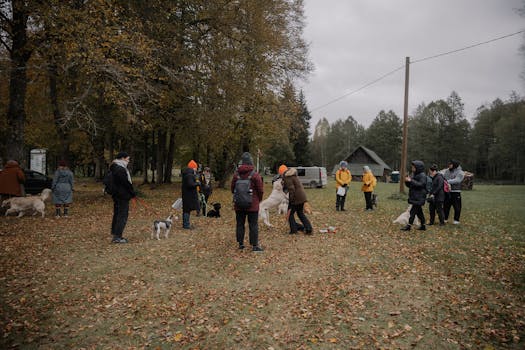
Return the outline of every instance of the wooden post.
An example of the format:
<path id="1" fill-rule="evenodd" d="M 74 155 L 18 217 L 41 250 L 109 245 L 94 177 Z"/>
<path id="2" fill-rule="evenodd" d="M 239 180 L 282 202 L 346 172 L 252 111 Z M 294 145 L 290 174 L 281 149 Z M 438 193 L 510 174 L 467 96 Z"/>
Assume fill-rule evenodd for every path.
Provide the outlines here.
<path id="1" fill-rule="evenodd" d="M 410 58 L 406 56 L 405 71 L 405 83 L 404 106 L 403 124 L 402 147 L 401 161 L 400 176 L 400 193 L 404 193 L 404 180 L 406 176 L 407 160 L 407 151 L 408 119 L 408 103 L 409 81 L 409 72 Z"/>

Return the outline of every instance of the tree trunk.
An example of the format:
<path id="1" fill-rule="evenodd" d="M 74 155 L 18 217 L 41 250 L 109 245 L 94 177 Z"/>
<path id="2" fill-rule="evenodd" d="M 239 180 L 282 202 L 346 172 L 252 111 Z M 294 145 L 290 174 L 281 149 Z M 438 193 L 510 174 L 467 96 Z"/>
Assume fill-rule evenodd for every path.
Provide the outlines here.
<path id="1" fill-rule="evenodd" d="M 166 132 L 159 129 L 158 133 L 157 156 L 156 168 L 157 170 L 157 183 L 161 184 L 162 183 L 164 182 L 164 172 L 165 158 L 166 136 Z"/>
<path id="2" fill-rule="evenodd" d="M 164 174 L 164 183 L 171 183 L 172 172 L 174 159 L 175 141 L 175 133 L 171 132 L 169 136 L 169 141 L 168 152 L 166 158 L 166 166 Z"/>
<path id="3" fill-rule="evenodd" d="M 48 70 L 49 86 L 49 93 L 56 131 L 59 138 L 60 146 L 61 144 L 59 158 L 66 160 L 70 165 L 70 153 L 69 134 L 66 127 L 63 124 L 63 118 L 59 108 L 57 88 L 57 68 L 55 64 L 51 64 Z"/>
<path id="4" fill-rule="evenodd" d="M 27 88 L 27 72 L 26 65 L 30 57 L 32 52 L 29 47 L 29 40 L 26 32 L 28 16 L 27 10 L 25 7 L 25 1 L 16 0 L 12 0 L 13 19 L 11 24 L 12 34 L 11 59 L 11 66 L 9 88 L 9 102 L 7 114 L 7 125 L 9 131 L 7 135 L 6 145 L 7 157 L 18 160 L 24 168 L 27 164 L 27 159 L 25 149 L 24 125 L 26 116 L 25 111 L 25 100 Z"/>
<path id="5" fill-rule="evenodd" d="M 149 182 L 148 177 L 149 161 L 148 142 L 148 134 L 144 132 L 143 138 L 144 148 L 143 153 L 144 151 L 143 164 L 143 184 L 148 184 Z"/>

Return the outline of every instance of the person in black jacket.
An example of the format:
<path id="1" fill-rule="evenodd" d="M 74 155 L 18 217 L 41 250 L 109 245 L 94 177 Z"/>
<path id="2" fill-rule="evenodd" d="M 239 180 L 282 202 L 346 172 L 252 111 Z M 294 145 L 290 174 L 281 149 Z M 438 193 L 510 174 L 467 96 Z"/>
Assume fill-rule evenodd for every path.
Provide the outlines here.
<path id="1" fill-rule="evenodd" d="M 409 196 L 408 201 L 412 206 L 410 212 L 409 223 L 400 230 L 409 231 L 415 219 L 416 214 L 419 219 L 421 224 L 418 230 L 425 230 L 425 217 L 422 208 L 425 204 L 427 191 L 426 189 L 427 179 L 423 162 L 419 160 L 415 160 L 411 162 L 412 172 L 412 176 L 407 176 L 405 179 L 405 184 L 409 189 Z"/>
<path id="2" fill-rule="evenodd" d="M 190 160 L 188 164 L 186 169 L 183 170 L 182 175 L 182 184 L 181 188 L 183 205 L 183 229 L 190 229 L 194 228 L 190 224 L 190 214 L 192 210 L 199 212 L 200 208 L 197 187 L 200 186 L 200 182 L 196 180 L 197 176 L 196 170 L 197 172 L 198 164 L 194 160 Z"/>
<path id="3" fill-rule="evenodd" d="M 114 191 L 112 195 L 114 206 L 113 216 L 111 229 L 112 239 L 112 243 L 128 243 L 127 239 L 122 237 L 124 229 L 127 223 L 129 208 L 129 201 L 137 196 L 132 185 L 131 175 L 127 167 L 131 157 L 125 152 L 119 152 L 110 167 L 114 183 Z"/>
<path id="4" fill-rule="evenodd" d="M 437 213 L 441 227 L 445 224 L 444 219 L 444 213 L 443 204 L 445 199 L 444 184 L 444 176 L 438 170 L 438 166 L 434 163 L 429 169 L 429 173 L 432 179 L 432 188 L 429 194 L 430 194 L 427 200 L 429 203 L 429 216 L 430 216 L 428 225 L 434 225 L 435 216 L 437 211 Z"/>

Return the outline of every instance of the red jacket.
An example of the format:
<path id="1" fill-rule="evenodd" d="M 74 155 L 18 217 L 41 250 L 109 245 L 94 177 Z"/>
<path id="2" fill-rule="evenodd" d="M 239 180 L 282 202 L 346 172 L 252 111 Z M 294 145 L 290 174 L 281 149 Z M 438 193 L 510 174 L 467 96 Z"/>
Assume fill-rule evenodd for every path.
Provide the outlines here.
<path id="1" fill-rule="evenodd" d="M 22 196 L 22 190 L 20 185 L 25 182 L 25 176 L 23 171 L 17 162 L 13 160 L 9 160 L 6 164 L 5 168 L 0 172 L 0 194 L 15 196 Z"/>
<path id="2" fill-rule="evenodd" d="M 254 173 L 251 179 L 251 185 L 250 187 L 253 191 L 252 204 L 250 208 L 245 211 L 252 212 L 259 212 L 259 203 L 262 201 L 264 188 L 262 179 L 258 172 L 254 172 Z M 239 177 L 246 180 L 254 168 L 254 165 L 248 165 L 244 164 L 238 167 L 238 171 L 234 174 L 231 185 L 231 190 L 233 194 L 235 188 L 235 184 Z M 235 211 L 240 210 L 239 208 L 235 207 Z"/>

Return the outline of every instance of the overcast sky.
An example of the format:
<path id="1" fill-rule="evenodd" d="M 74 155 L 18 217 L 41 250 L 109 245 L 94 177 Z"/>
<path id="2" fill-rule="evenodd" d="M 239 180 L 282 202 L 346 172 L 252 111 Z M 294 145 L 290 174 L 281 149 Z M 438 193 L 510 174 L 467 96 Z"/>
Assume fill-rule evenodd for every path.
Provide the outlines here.
<path id="1" fill-rule="evenodd" d="M 368 87 L 321 108 L 319 107 L 356 90 L 405 64 L 405 56 L 413 61 L 480 43 L 525 29 L 525 17 L 520 17 L 516 10 L 525 6 L 522 0 L 305 0 L 305 40 L 310 46 L 310 58 L 316 68 L 307 81 L 299 84 L 303 90 L 312 116 L 311 124 L 312 130 L 321 117 L 326 117 L 330 122 L 350 116 L 367 128 L 381 110 L 393 110 L 399 117 L 403 118 L 404 84 L 404 68 Z M 521 96 L 525 96 L 525 81 L 522 77 L 525 57 L 519 50 L 525 39 L 524 33 L 452 54 L 412 64 L 410 68 L 409 115 L 419 104 L 447 98 L 452 91 L 456 91 L 464 102 L 467 119 L 472 120 L 479 106 L 490 103 L 497 98 L 507 100 L 513 90 Z"/>

